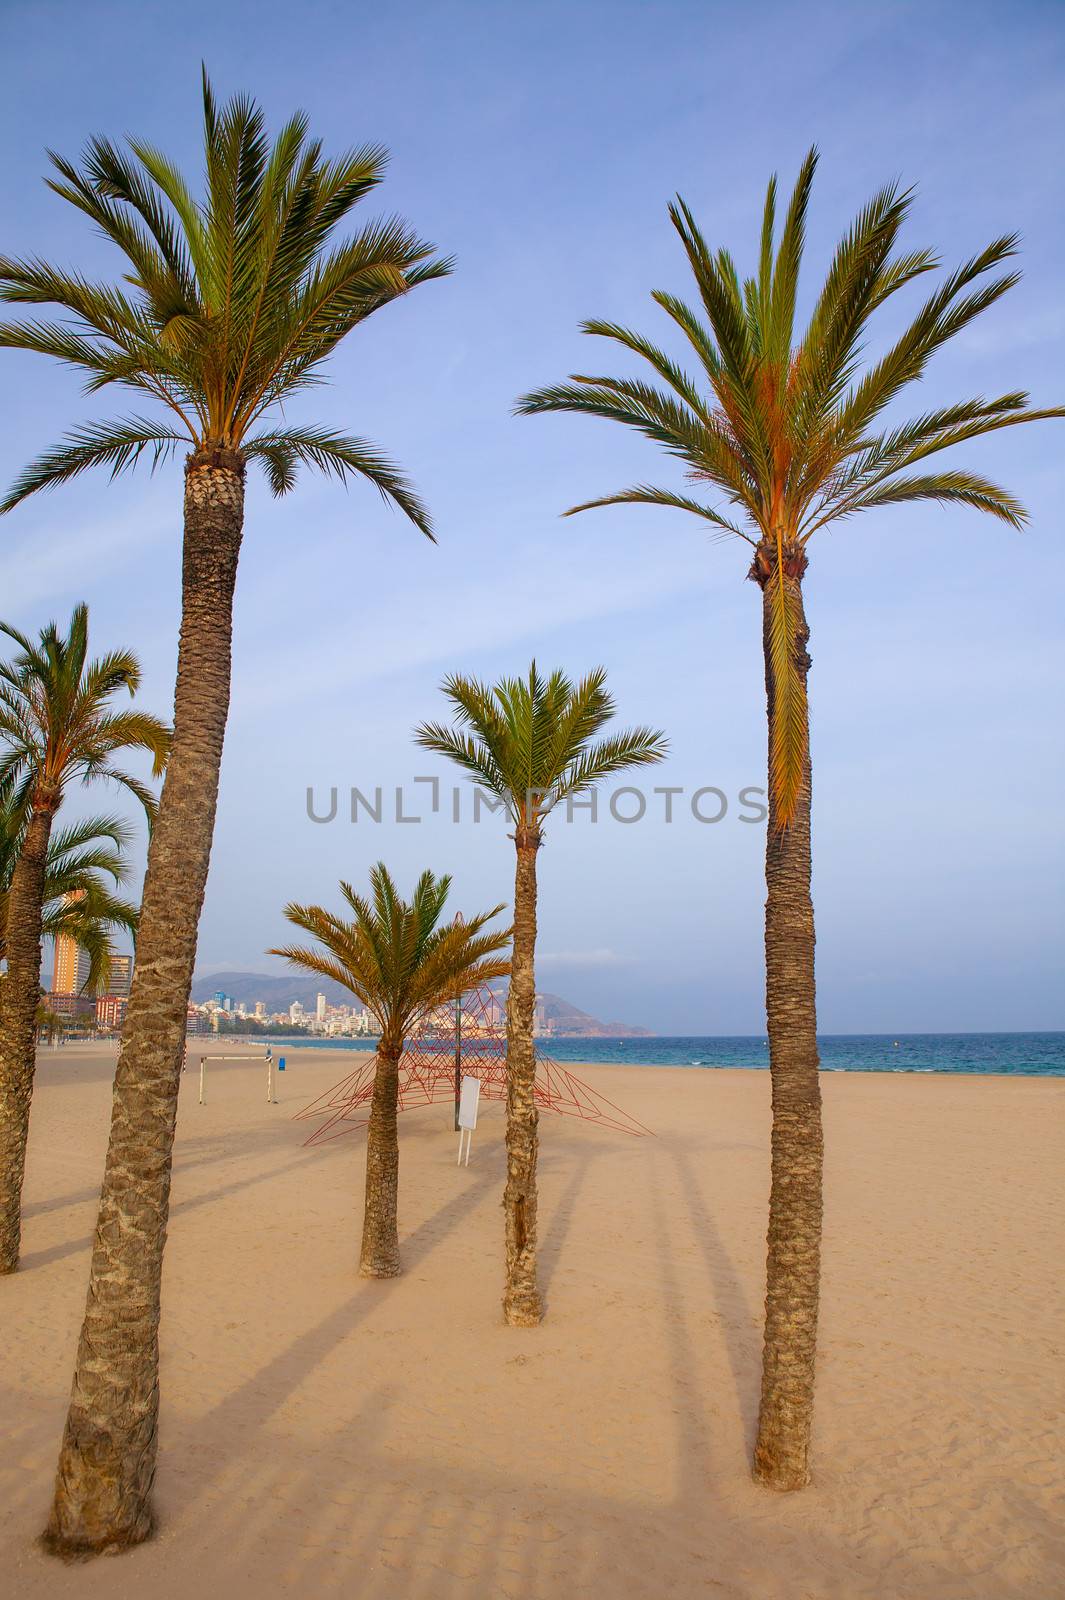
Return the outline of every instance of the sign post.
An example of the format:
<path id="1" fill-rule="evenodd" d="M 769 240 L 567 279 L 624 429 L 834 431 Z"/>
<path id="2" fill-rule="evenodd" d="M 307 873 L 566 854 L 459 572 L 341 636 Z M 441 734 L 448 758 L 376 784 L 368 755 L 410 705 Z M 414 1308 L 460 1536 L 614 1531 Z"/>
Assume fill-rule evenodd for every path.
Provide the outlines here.
<path id="1" fill-rule="evenodd" d="M 468 1166 L 473 1132 L 476 1127 L 480 1089 L 480 1080 L 472 1076 L 462 1076 L 461 1084 L 458 1119 L 460 1134 L 457 1165 L 463 1164 L 463 1146 L 465 1140 L 465 1165 Z"/>
<path id="2" fill-rule="evenodd" d="M 460 1130 L 461 1059 L 462 999 L 461 995 L 455 999 L 454 1024 L 454 1101 L 455 1131 Z"/>

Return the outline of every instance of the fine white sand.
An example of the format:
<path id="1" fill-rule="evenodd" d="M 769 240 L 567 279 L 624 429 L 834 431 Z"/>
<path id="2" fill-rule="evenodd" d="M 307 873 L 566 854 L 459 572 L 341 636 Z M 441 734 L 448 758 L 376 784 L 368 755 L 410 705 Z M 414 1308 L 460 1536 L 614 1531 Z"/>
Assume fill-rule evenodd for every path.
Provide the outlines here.
<path id="1" fill-rule="evenodd" d="M 0 1474 L 0 1589 L 21 1598 L 348 1596 L 371 1600 L 537 1600 L 541 1597 L 747 1597 L 751 1600 L 1044 1600 L 1063 1591 L 1065 1541 L 1054 1511 L 1062 1402 L 1060 1270 L 1063 1080 L 826 1074 L 827 1198 L 814 1484 L 787 1498 L 754 1487 L 747 1472 L 757 1403 L 769 1130 L 769 1077 L 763 1072 L 586 1067 L 584 1077 L 658 1132 L 642 1140 L 551 1117 L 541 1121 L 541 1257 L 549 1315 L 539 1330 L 509 1330 L 501 1322 L 502 1107 L 484 1105 L 469 1169 L 457 1170 L 446 1105 L 401 1117 L 401 1234 L 405 1276 L 384 1285 L 356 1278 L 364 1152 L 361 1133 L 308 1152 L 292 1112 L 354 1067 L 351 1053 L 288 1050 L 279 1106 L 267 1105 L 262 1066 L 216 1066 L 203 1108 L 191 1073 L 183 1083 L 164 1294 L 158 1539 L 134 1552 L 67 1569 L 39 1553 L 80 1318 L 108 1119 L 113 1050 L 42 1050 L 27 1172 L 23 1271 L 0 1282 L 2 1462 Z"/>

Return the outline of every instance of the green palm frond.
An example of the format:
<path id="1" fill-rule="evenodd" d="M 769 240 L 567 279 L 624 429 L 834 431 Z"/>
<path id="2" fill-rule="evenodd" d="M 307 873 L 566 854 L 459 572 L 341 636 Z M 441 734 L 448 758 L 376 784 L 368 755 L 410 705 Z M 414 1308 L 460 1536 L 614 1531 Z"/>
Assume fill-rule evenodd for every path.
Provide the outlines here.
<path id="1" fill-rule="evenodd" d="M 682 510 L 713 524 L 712 538 L 720 539 L 735 535 L 753 546 L 755 542 L 749 534 L 706 504 L 693 498 L 651 485 L 640 484 L 619 492 L 584 502 L 567 510 L 563 515 L 570 516 L 583 511 L 618 504 L 642 504 Z"/>
<path id="2" fill-rule="evenodd" d="M 383 862 L 371 868 L 371 891 L 368 899 L 343 882 L 340 890 L 352 917 L 348 921 L 320 907 L 290 903 L 285 909 L 286 918 L 313 938 L 312 946 L 286 945 L 269 951 L 297 966 L 332 979 L 350 990 L 375 1016 L 385 1037 L 398 1044 L 416 1017 L 474 987 L 510 972 L 510 962 L 504 955 L 512 930 L 487 928 L 503 909 L 501 905 L 468 919 L 440 925 L 450 888 L 450 877 L 423 872 L 409 901 L 403 898 Z"/>
<path id="3" fill-rule="evenodd" d="M 139 908 L 133 903 L 113 894 L 95 873 L 82 873 L 79 887 L 67 893 L 63 899 L 46 904 L 42 924 L 42 934 L 55 938 L 62 935 L 70 938 L 89 955 L 89 969 L 83 988 L 84 993 L 91 994 L 107 988 L 110 981 L 112 960 L 116 952 L 114 936 L 118 932 L 135 938 L 139 921 Z"/>
<path id="4" fill-rule="evenodd" d="M 146 451 L 150 455 L 152 471 L 168 458 L 179 444 L 194 442 L 194 438 L 165 428 L 158 422 L 133 418 L 85 425 L 70 432 L 62 442 L 40 456 L 23 470 L 0 505 L 0 513 L 9 511 L 31 494 L 69 481 L 92 467 L 107 466 L 113 479 L 135 464 Z"/>
<path id="5" fill-rule="evenodd" d="M 347 437 L 323 428 L 294 428 L 257 436 L 244 442 L 243 453 L 250 459 L 261 458 L 266 468 L 268 481 L 274 494 L 280 496 L 290 491 L 295 482 L 297 464 L 308 464 L 345 482 L 351 477 L 363 477 L 375 486 L 385 500 L 395 505 L 430 539 L 434 539 L 429 513 L 409 482 L 381 452 L 365 441 Z"/>
<path id="6" fill-rule="evenodd" d="M 140 683 L 140 665 L 134 653 L 117 649 L 96 660 L 88 658 L 88 611 L 83 604 L 74 608 L 67 633 L 61 634 L 54 621 L 44 628 L 36 641 L 0 621 L 0 633 L 18 645 L 18 653 L 0 666 L 0 792 L 15 807 L 28 805 L 35 793 L 47 793 L 57 806 L 68 783 L 112 780 L 136 797 L 151 822 L 156 810 L 156 798 L 148 786 L 116 764 L 114 758 L 127 750 L 144 750 L 151 755 L 153 777 L 161 777 L 170 750 L 170 730 L 161 720 L 142 710 L 111 710 L 115 695 L 134 695 Z"/>
<path id="7" fill-rule="evenodd" d="M 720 535 L 735 535 L 756 546 L 758 581 L 771 586 L 770 688 L 777 724 L 773 736 L 771 785 L 781 826 L 791 819 L 807 759 L 805 675 L 795 666 L 805 649 L 788 631 L 800 627 L 784 571 L 796 569 L 811 534 L 858 511 L 919 500 L 960 503 L 1020 526 L 1025 511 L 1009 492 L 964 468 L 924 476 L 910 470 L 927 457 L 1007 427 L 1065 416 L 1065 407 L 1032 408 L 1021 392 L 945 407 L 876 432 L 882 413 L 923 377 L 934 354 L 998 302 L 1019 280 L 1008 264 L 1016 252 L 1016 237 L 1003 235 L 945 277 L 877 360 L 866 358 L 874 314 L 940 265 L 930 250 L 897 251 L 899 237 L 912 205 L 912 191 L 888 184 L 861 210 L 835 251 L 804 331 L 794 327 L 816 153 L 811 149 L 802 165 L 777 236 L 777 180 L 767 186 L 754 274 L 743 281 L 729 252 L 711 247 L 682 199 L 668 210 L 698 292 L 698 306 L 664 290 L 651 295 L 696 358 L 699 383 L 672 353 L 623 324 L 590 319 L 582 331 L 620 346 L 642 364 L 650 379 L 579 376 L 531 391 L 516 403 L 518 414 L 573 412 L 621 423 L 639 432 L 683 464 L 689 482 L 724 494 L 728 515 L 696 494 L 643 485 L 580 502 L 573 512 L 620 503 L 684 509 Z"/>
<path id="8" fill-rule="evenodd" d="M 452 761 L 469 776 L 478 781 L 487 791 L 497 795 L 506 793 L 506 780 L 487 747 L 472 734 L 451 729 L 440 723 L 424 723 L 417 729 L 416 740 L 420 746 Z M 508 813 L 513 821 L 518 821 L 508 804 Z"/>
<path id="9" fill-rule="evenodd" d="M 557 789 L 558 800 L 587 791 L 603 778 L 621 771 L 657 763 L 668 754 L 668 746 L 663 735 L 656 730 L 644 727 L 631 730 L 614 738 L 588 746 L 570 765 L 563 774 Z"/>
<path id="10" fill-rule="evenodd" d="M 136 934 L 139 908 L 114 893 L 111 885 L 120 886 L 130 870 L 126 851 L 132 835 L 128 824 L 117 816 L 104 815 L 83 818 L 67 827 L 53 829 L 49 842 L 42 896 L 42 933 L 46 938 L 66 934 L 90 953 L 92 988 L 104 979 L 113 949 L 113 933 Z M 21 849 L 29 810 L 10 785 L 0 785 L 0 960 L 4 955 L 8 892 Z"/>
<path id="11" fill-rule="evenodd" d="M 848 515 L 861 510 L 884 505 L 933 500 L 945 504 L 963 504 L 995 516 L 1015 528 L 1022 528 L 1028 516 L 1022 504 L 1000 486 L 976 474 L 955 469 L 937 474 L 893 477 L 879 487 L 864 491 L 847 510 Z"/>
<path id="12" fill-rule="evenodd" d="M 614 702 L 607 691 L 605 669 L 596 668 L 575 684 L 559 670 L 544 678 L 533 661 L 526 678 L 503 679 L 494 686 L 453 674 L 441 686 L 452 706 L 455 726 L 424 722 L 414 733 L 418 745 L 445 756 L 503 800 L 512 823 L 537 828 L 562 797 L 588 788 L 609 773 L 663 759 L 668 749 L 663 733 L 642 728 L 594 744 L 595 735 L 615 714 Z"/>
<path id="13" fill-rule="evenodd" d="M 24 469 L 0 508 L 7 511 L 27 496 L 100 464 L 119 474 L 146 458 L 157 467 L 180 445 L 248 452 L 262 461 L 275 494 L 287 491 L 299 463 L 340 477 L 366 477 L 423 532 L 431 532 L 426 511 L 414 491 L 383 454 L 363 440 L 320 429 L 261 429 L 263 419 L 318 376 L 339 342 L 377 311 L 420 285 L 449 274 L 452 265 L 395 216 L 369 222 L 345 239 L 338 232 L 354 208 L 383 180 L 384 149 L 371 144 L 327 160 L 301 112 L 288 120 L 271 142 L 260 107 L 243 96 L 219 105 L 203 76 L 204 186 L 198 196 L 165 154 L 140 140 L 121 150 L 106 139 L 92 139 L 78 163 L 52 153 L 51 191 L 87 217 L 121 255 L 123 287 L 93 282 L 35 259 L 0 258 L 0 299 L 14 306 L 52 308 L 58 315 L 32 314 L 0 324 L 0 346 L 43 354 L 80 370 L 90 391 L 114 384 L 155 401 L 160 415 L 84 425 Z"/>

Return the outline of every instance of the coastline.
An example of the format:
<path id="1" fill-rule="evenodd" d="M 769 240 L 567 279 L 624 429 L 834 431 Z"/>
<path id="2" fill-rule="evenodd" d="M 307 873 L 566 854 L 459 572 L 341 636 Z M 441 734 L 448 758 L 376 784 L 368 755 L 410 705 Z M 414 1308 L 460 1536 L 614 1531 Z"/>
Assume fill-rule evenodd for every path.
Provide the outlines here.
<path id="1" fill-rule="evenodd" d="M 1065 1077 L 1065 1032 L 1035 1030 L 1024 1033 L 1009 1032 L 953 1034 L 845 1035 L 820 1035 L 821 1072 L 865 1072 L 894 1075 L 941 1075 L 987 1077 Z M 541 1036 L 535 1040 L 540 1054 L 568 1066 L 641 1067 L 757 1071 L 768 1070 L 768 1051 L 762 1036 L 712 1036 L 591 1037 Z M 333 1049 L 349 1055 L 374 1050 L 373 1039 L 340 1039 L 234 1034 L 220 1040 L 212 1036 L 189 1036 L 189 1054 L 225 1050 L 227 1042 L 248 1049 L 271 1047 L 275 1055 L 305 1049 L 321 1052 Z"/>

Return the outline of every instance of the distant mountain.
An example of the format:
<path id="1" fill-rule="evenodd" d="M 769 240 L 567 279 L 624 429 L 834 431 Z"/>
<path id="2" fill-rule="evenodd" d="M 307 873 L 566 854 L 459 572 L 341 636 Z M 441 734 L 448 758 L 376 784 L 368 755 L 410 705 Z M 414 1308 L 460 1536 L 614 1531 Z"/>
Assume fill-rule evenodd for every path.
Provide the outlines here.
<path id="1" fill-rule="evenodd" d="M 297 1000 L 307 1011 L 313 1011 L 318 993 L 324 994 L 328 1005 L 352 1004 L 351 993 L 332 980 L 297 973 L 275 976 L 244 972 L 222 971 L 194 978 L 191 997 L 197 1004 L 209 999 L 218 991 L 232 997 L 236 1003 L 251 1006 L 261 1000 L 269 1013 L 285 1011 Z M 540 991 L 539 998 L 543 1003 L 545 1016 L 555 1033 L 578 1037 L 651 1037 L 649 1030 L 614 1021 L 604 1022 L 580 1010 L 560 997 Z"/>
<path id="2" fill-rule="evenodd" d="M 604 1022 L 582 1011 L 558 996 L 540 991 L 539 998 L 543 1003 L 545 1016 L 555 1034 L 577 1037 L 652 1037 L 650 1030 L 614 1021 Z"/>
<path id="3" fill-rule="evenodd" d="M 354 1002 L 351 993 L 333 980 L 294 972 L 290 975 L 274 976 L 238 971 L 221 971 L 193 979 L 192 1000 L 197 1003 L 210 999 L 219 991 L 233 998 L 236 1003 L 252 1006 L 259 1001 L 263 1002 L 268 1012 L 280 1012 L 298 1001 L 307 1009 L 313 1011 L 318 993 L 324 993 L 328 1005 L 350 1005 Z"/>

